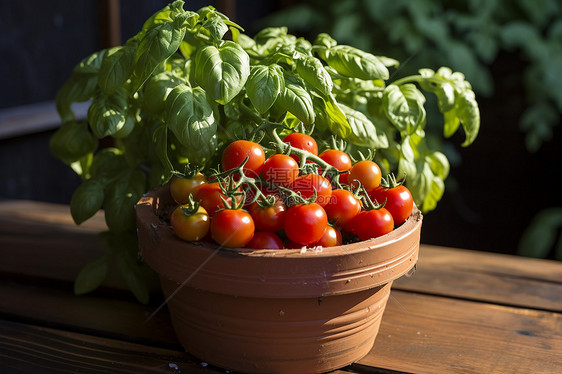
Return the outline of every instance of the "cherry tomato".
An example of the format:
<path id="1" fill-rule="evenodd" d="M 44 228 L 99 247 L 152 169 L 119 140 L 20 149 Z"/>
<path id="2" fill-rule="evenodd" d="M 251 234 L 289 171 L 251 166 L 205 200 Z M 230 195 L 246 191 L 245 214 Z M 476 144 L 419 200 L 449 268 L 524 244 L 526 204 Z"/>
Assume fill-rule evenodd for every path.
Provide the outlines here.
<path id="1" fill-rule="evenodd" d="M 246 248 L 257 249 L 283 249 L 284 245 L 278 235 L 272 232 L 268 232 L 256 231 L 251 241 L 245 245 Z"/>
<path id="2" fill-rule="evenodd" d="M 323 152 L 319 155 L 320 158 L 337 169 L 339 171 L 349 171 L 352 167 L 352 161 L 348 154 L 342 151 L 334 149 L 330 149 Z M 340 174 L 339 182 L 347 183 L 347 177 L 348 173 L 343 173 L 345 174 Z M 321 170 L 319 170 L 319 174 L 321 174 Z"/>
<path id="3" fill-rule="evenodd" d="M 342 237 L 341 232 L 337 229 L 331 226 L 327 226 L 325 231 L 321 238 L 316 242 L 308 246 L 316 246 L 329 247 L 338 246 L 342 244 Z"/>
<path id="4" fill-rule="evenodd" d="M 239 209 L 225 209 L 217 212 L 211 219 L 210 228 L 211 236 L 215 242 L 224 247 L 235 248 L 244 247 L 253 238 L 255 229 L 254 223 L 249 213 Z"/>
<path id="5" fill-rule="evenodd" d="M 369 192 L 379 186 L 382 178 L 382 174 L 380 169 L 378 165 L 374 162 L 369 160 L 362 160 L 353 165 L 350 171 L 347 179 L 350 184 L 355 187 L 357 186 L 356 179 L 362 184 L 367 192 Z"/>
<path id="6" fill-rule="evenodd" d="M 344 230 L 348 230 L 349 225 L 352 220 L 361 210 L 361 203 L 353 193 L 347 190 L 341 189 L 334 189 L 328 203 L 324 208 L 330 221 L 335 223 L 335 225 L 344 229 Z"/>
<path id="7" fill-rule="evenodd" d="M 282 140 L 286 143 L 289 143 L 292 147 L 304 150 L 309 152 L 315 155 L 318 155 L 318 148 L 317 143 L 314 138 L 308 135 L 303 133 L 299 133 L 295 132 L 288 135 Z M 291 154 L 291 157 L 294 158 L 297 163 L 301 160 L 296 154 Z"/>
<path id="8" fill-rule="evenodd" d="M 403 185 L 398 185 L 391 188 L 387 188 L 380 186 L 376 188 L 369 194 L 372 200 L 375 200 L 381 204 L 386 200 L 384 207 L 390 212 L 394 220 L 394 224 L 398 226 L 405 222 L 411 214 L 413 209 L 413 198 L 408 188 Z"/>
<path id="9" fill-rule="evenodd" d="M 293 183 L 298 176 L 299 172 L 299 167 L 296 161 L 288 155 L 280 154 L 274 154 L 265 161 L 262 171 L 265 180 L 278 185 L 286 187 Z"/>
<path id="10" fill-rule="evenodd" d="M 307 199 L 313 196 L 315 189 L 317 196 L 315 202 L 323 207 L 329 202 L 332 192 L 332 188 L 330 182 L 325 178 L 317 174 L 306 174 L 299 177 L 292 183 L 290 187 L 293 191 L 298 192 L 306 199 Z"/>
<path id="11" fill-rule="evenodd" d="M 170 222 L 174 232 L 181 239 L 188 241 L 198 241 L 204 238 L 209 231 L 210 219 L 206 211 L 203 207 L 199 206 L 197 210 L 193 214 L 187 215 L 183 208 L 189 208 L 188 203 L 175 208 L 170 217 Z"/>
<path id="12" fill-rule="evenodd" d="M 221 195 L 227 202 L 231 203 L 233 198 L 225 196 L 222 192 L 220 187 L 219 182 L 213 182 L 211 183 L 206 183 L 199 186 L 196 191 L 194 197 L 195 201 L 199 201 L 202 207 L 206 208 L 205 209 L 211 217 L 214 215 L 217 210 L 225 208 L 223 201 L 221 199 Z M 237 202 L 241 202 L 241 196 L 239 199 L 237 196 Z"/>
<path id="13" fill-rule="evenodd" d="M 170 183 L 170 192 L 174 200 L 179 204 L 186 204 L 189 200 L 189 195 L 192 194 L 194 195 L 198 187 L 206 182 L 206 179 L 204 175 L 198 172 L 194 177 L 190 178 L 185 178 L 174 176 Z"/>
<path id="14" fill-rule="evenodd" d="M 261 173 L 265 159 L 265 154 L 263 148 L 257 143 L 245 140 L 237 140 L 227 146 L 223 152 L 222 157 L 222 166 L 225 171 L 240 166 L 247 156 L 248 160 L 243 168 L 244 174 L 255 179 Z"/>
<path id="15" fill-rule="evenodd" d="M 261 231 L 276 232 L 283 228 L 284 220 L 286 211 L 286 207 L 282 200 L 276 197 L 274 204 L 269 207 L 262 207 L 256 202 L 251 203 L 248 210 L 254 221 L 257 230 Z"/>
<path id="16" fill-rule="evenodd" d="M 391 232 L 394 228 L 394 222 L 392 216 L 389 211 L 384 208 L 379 208 L 381 209 L 362 211 L 353 219 L 353 232 L 362 240 L 366 240 L 378 237 Z"/>
<path id="17" fill-rule="evenodd" d="M 327 216 L 323 208 L 318 203 L 311 203 L 309 204 L 297 204 L 289 208 L 286 213 L 285 218 L 284 229 L 288 239 L 294 242 L 306 245 L 319 241 L 327 227 Z"/>

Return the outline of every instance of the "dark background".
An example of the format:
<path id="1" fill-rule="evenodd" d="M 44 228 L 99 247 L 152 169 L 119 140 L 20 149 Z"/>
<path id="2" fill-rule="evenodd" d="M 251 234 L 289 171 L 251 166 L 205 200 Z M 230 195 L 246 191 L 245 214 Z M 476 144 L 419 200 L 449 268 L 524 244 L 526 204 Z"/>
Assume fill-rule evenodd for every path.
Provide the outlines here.
<path id="1" fill-rule="evenodd" d="M 466 149 L 461 149 L 462 134 L 453 139 L 460 157 L 452 169 L 444 197 L 436 210 L 425 215 L 421 242 L 455 247 L 515 254 L 522 233 L 537 212 L 544 208 L 562 205 L 558 184 L 562 154 L 558 146 L 561 135 L 560 126 L 555 127 L 553 139 L 545 144 L 534 154 L 525 150 L 524 135 L 517 124 L 526 104 L 522 76 L 517 74 L 525 68 L 526 62 L 514 54 L 500 53 L 491 64 L 495 89 L 493 97 L 477 97 L 482 115 L 481 131 L 475 143 Z M 107 46 L 99 27 L 102 22 L 101 1 L 50 1 L 31 0 L 0 3 L 0 83 L 0 112 L 19 106 L 55 100 L 56 93 L 79 61 L 95 51 Z M 48 130 L 0 139 L 0 199 L 26 199 L 62 203 L 67 203 L 80 180 L 70 169 L 49 154 L 48 141 L 54 130 Z M 136 33 L 151 14 L 166 5 L 168 1 L 144 1 L 122 0 L 120 4 L 122 42 Z M 282 1 L 237 1 L 232 17 L 252 35 L 258 30 L 255 21 L 291 3 Z M 229 2 L 187 1 L 185 8 L 193 11 L 210 4 L 221 10 L 221 4 Z M 505 79 L 506 75 L 522 77 L 520 79 Z"/>

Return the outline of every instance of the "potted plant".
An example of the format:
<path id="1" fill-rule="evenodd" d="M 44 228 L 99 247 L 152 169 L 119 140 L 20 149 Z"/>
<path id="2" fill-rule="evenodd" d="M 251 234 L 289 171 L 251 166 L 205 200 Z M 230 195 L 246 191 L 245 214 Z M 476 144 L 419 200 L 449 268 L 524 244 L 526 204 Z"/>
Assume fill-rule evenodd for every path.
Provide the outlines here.
<path id="1" fill-rule="evenodd" d="M 362 357 L 372 346 L 392 281 L 410 270 L 417 260 L 422 212 L 433 210 L 444 192 L 444 181 L 449 171 L 448 160 L 426 133 L 425 92 L 433 94 L 444 119 L 443 134 L 450 138 L 461 126 L 466 136 L 463 146 L 473 143 L 479 129 L 479 111 L 472 89 L 462 74 L 446 68 L 419 70 L 419 74 L 392 81 L 389 70 L 398 67 L 398 61 L 340 44 L 324 33 L 313 42 L 288 34 L 287 28 L 266 28 L 250 38 L 241 27 L 209 5 L 195 12 L 185 10 L 183 1 L 174 1 L 148 19 L 139 33 L 120 46 L 100 51 L 80 61 L 55 100 L 63 124 L 50 141 L 51 152 L 78 172 L 83 181 L 73 195 L 70 206 L 72 216 L 78 225 L 103 208 L 109 230 L 101 234 L 108 251 L 83 269 L 74 284 L 77 294 L 98 288 L 115 264 L 131 290 L 142 303 L 148 301 L 147 262 L 159 275 L 179 338 L 188 350 L 210 362 L 233 369 L 258 372 L 302 370 L 319 372 L 338 368 Z M 274 243 L 262 241 L 264 248 L 250 242 L 263 224 L 250 209 L 275 209 L 276 202 L 284 203 L 285 223 L 276 229 Z M 382 194 L 381 177 L 390 186 L 406 189 L 415 203 L 404 218 L 390 212 L 394 197 Z M 337 190 L 360 202 L 350 220 L 328 206 Z M 200 235 L 181 237 L 174 222 L 196 217 L 203 213 Z M 72 110 L 72 102 L 91 101 L 86 122 L 77 122 Z M 174 183 L 196 186 L 192 193 L 179 200 Z M 246 229 L 231 224 L 235 215 L 241 222 L 252 221 L 251 235 L 242 235 Z M 332 159 L 325 151 L 346 155 L 345 162 Z M 377 224 L 383 211 L 393 223 Z M 319 240 L 334 227 L 340 233 Z M 304 219 L 305 214 L 317 214 L 312 221 Z M 275 245 L 295 248 L 275 249 Z"/>

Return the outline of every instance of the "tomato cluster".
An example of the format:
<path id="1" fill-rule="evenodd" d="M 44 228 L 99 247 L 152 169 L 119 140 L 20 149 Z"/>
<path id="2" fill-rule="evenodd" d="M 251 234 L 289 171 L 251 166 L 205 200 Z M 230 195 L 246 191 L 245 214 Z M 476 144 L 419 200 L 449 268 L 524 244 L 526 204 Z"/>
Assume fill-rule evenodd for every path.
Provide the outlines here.
<path id="1" fill-rule="evenodd" d="M 388 233 L 405 222 L 412 212 L 414 203 L 411 194 L 407 188 L 392 177 L 382 179 L 381 168 L 372 160 L 362 160 L 354 163 L 347 153 L 336 149 L 329 149 L 319 154 L 316 141 L 309 135 L 294 132 L 282 139 L 287 148 L 282 152 L 266 155 L 261 145 L 253 141 L 237 140 L 227 146 L 223 152 L 220 165 L 224 171 L 206 177 L 202 174 L 186 177 L 174 177 L 170 183 L 170 191 L 174 200 L 179 204 L 170 217 L 170 223 L 177 236 L 187 241 L 211 240 L 222 246 L 262 249 L 271 249 L 336 246 L 346 242 L 375 238 Z"/>

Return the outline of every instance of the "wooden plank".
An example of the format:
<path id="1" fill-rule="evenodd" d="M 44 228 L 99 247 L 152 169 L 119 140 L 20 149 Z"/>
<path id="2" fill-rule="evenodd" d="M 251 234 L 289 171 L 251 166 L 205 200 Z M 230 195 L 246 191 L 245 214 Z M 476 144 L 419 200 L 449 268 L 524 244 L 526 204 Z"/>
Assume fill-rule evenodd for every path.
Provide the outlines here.
<path id="1" fill-rule="evenodd" d="M 562 312 L 562 262 L 513 256 L 467 250 L 455 249 L 430 246 L 422 246 L 415 274 L 410 277 L 403 277 L 395 282 L 394 288 L 398 289 L 473 300 L 486 301 L 499 304 L 524 307 L 542 310 Z"/>
<path id="2" fill-rule="evenodd" d="M 0 320 L 0 365 L 3 373 L 40 373 L 44 372 L 55 373 L 64 373 L 75 372 L 96 374 L 101 372 L 120 373 L 216 373 L 214 369 L 203 366 L 200 361 L 182 351 L 162 348 L 73 332 Z"/>
<path id="3" fill-rule="evenodd" d="M 359 361 L 360 365 L 379 367 L 408 372 L 427 373 L 562 373 L 562 314 L 440 297 L 393 290 L 390 297 L 374 347 L 367 357 Z"/>
<path id="4" fill-rule="evenodd" d="M 75 296 L 72 292 L 70 284 L 66 289 L 59 289 L 40 284 L 28 285 L 12 282 L 0 282 L 0 316 L 6 319 L 60 328 L 78 332 L 89 333 L 94 332 L 99 335 L 168 347 L 179 347 L 166 307 L 151 317 L 158 304 L 142 305 L 130 297 L 117 294 L 111 297 L 102 292 L 81 296 Z"/>

